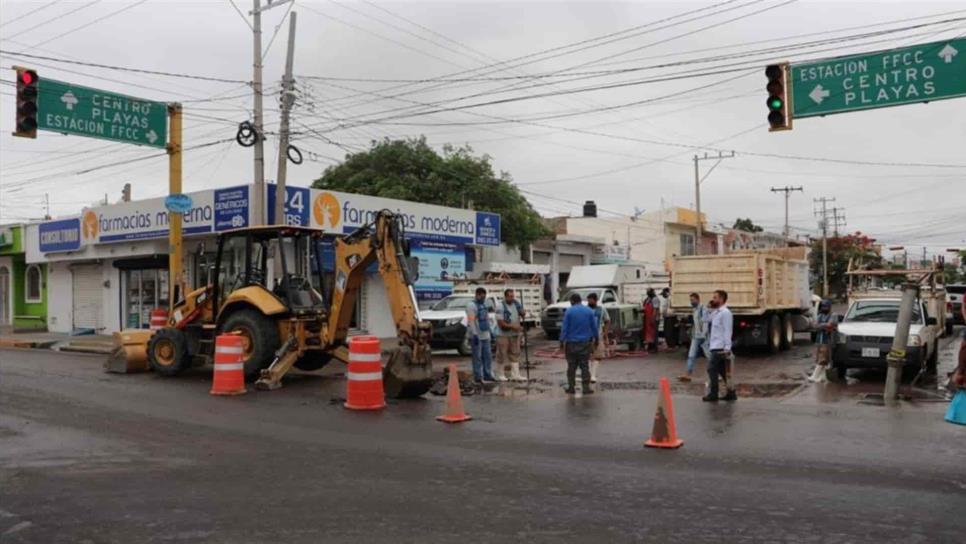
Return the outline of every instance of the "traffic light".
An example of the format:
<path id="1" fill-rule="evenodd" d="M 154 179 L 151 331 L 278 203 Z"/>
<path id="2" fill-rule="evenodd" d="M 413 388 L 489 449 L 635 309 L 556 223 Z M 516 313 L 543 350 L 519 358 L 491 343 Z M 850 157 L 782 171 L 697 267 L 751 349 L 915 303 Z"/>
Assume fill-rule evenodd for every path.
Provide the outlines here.
<path id="1" fill-rule="evenodd" d="M 36 138 L 38 122 L 37 118 L 38 108 L 38 91 L 39 79 L 36 70 L 19 67 L 14 67 L 17 73 L 16 90 L 16 126 L 13 136 L 29 138 Z"/>
<path id="2" fill-rule="evenodd" d="M 766 88 L 768 95 L 767 99 L 769 131 L 792 130 L 792 118 L 790 106 L 790 94 L 787 80 L 789 63 L 767 65 L 765 72 L 768 82 Z"/>

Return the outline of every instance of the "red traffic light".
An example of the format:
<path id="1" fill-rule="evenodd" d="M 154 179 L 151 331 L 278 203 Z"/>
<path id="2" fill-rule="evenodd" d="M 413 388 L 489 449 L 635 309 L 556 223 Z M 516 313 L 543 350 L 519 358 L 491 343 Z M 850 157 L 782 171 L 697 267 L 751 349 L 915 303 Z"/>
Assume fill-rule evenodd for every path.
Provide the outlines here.
<path id="1" fill-rule="evenodd" d="M 20 82 L 25 85 L 29 85 L 33 84 L 36 80 L 36 73 L 30 70 L 24 70 L 19 73 L 20 77 Z"/>
<path id="2" fill-rule="evenodd" d="M 35 70 L 14 66 L 17 73 L 16 98 L 16 119 L 14 136 L 29 138 L 35 138 L 38 125 L 38 96 L 39 78 Z"/>

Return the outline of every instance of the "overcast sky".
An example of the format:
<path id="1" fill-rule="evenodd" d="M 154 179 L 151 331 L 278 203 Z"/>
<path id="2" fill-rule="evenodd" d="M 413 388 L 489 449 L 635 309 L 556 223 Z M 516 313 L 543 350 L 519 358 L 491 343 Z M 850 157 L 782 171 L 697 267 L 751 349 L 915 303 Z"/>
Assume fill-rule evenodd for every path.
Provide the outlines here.
<path id="1" fill-rule="evenodd" d="M 606 217 L 675 205 L 694 205 L 693 155 L 735 149 L 736 157 L 723 160 L 702 185 L 702 207 L 712 220 L 730 223 L 744 216 L 779 232 L 783 221 L 783 197 L 768 190 L 773 186 L 804 186 L 804 192 L 791 195 L 791 225 L 800 233 L 814 232 L 813 199 L 832 196 L 847 218 L 847 231 L 861 230 L 886 243 L 929 248 L 930 254 L 966 244 L 966 98 L 799 120 L 791 132 L 767 132 L 763 67 L 771 61 L 793 62 L 943 40 L 966 35 L 966 2 L 729 0 L 690 2 L 347 2 L 295 0 L 291 11 L 298 14 L 295 61 L 299 99 L 292 119 L 306 162 L 288 168 L 290 184 L 306 186 L 329 164 L 374 139 L 425 136 L 434 147 L 467 144 L 492 157 L 495 168 L 509 173 L 543 215 L 578 214 L 583 200 L 594 199 Z M 12 137 L 14 63 L 34 67 L 40 75 L 160 101 L 184 102 L 186 147 L 233 138 L 237 122 L 251 119 L 252 37 L 248 0 L 222 1 L 1 1 L 0 32 L 4 84 L 0 93 L 0 223 L 43 216 L 44 195 L 48 192 L 53 216 L 72 214 L 106 194 L 114 201 L 127 181 L 138 199 L 163 195 L 167 188 L 167 163 L 162 157 L 82 173 L 87 169 L 154 154 L 157 150 L 41 131 L 36 141 Z M 186 152 L 184 191 L 252 182 L 252 151 L 229 142 Z M 266 94 L 266 131 L 278 132 L 277 88 L 283 71 L 288 5 L 272 8 L 263 17 Z M 224 83 L 79 65 L 73 61 L 232 80 Z M 277 138 L 270 135 L 266 178 L 275 179 Z M 653 66 L 697 60 L 708 61 L 658 68 Z M 716 163 L 702 161 L 702 175 Z M 25 52 L 59 60 L 27 58 Z"/>

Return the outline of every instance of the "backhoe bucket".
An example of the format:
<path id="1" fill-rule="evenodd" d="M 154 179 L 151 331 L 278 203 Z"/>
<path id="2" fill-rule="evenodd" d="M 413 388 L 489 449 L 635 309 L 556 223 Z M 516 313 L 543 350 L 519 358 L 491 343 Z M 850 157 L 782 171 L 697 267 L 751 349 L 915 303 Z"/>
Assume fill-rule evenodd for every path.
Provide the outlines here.
<path id="1" fill-rule="evenodd" d="M 432 385 L 432 367 L 429 349 L 420 350 L 421 354 L 419 357 L 414 357 L 412 348 L 405 345 L 400 345 L 391 352 L 384 371 L 384 388 L 386 396 L 392 398 L 414 398 L 424 395 Z"/>
<path id="2" fill-rule="evenodd" d="M 148 343 L 154 332 L 150 330 L 136 329 L 129 329 L 113 333 L 114 348 L 104 365 L 106 371 L 114 373 L 128 373 L 143 372 L 149 370 L 147 355 L 147 349 Z"/>

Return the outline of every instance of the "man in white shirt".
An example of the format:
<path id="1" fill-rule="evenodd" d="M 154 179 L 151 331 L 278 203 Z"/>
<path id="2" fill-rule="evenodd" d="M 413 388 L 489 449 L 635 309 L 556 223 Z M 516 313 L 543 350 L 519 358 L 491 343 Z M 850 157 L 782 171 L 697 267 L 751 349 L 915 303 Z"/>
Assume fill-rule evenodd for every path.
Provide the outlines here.
<path id="1" fill-rule="evenodd" d="M 710 303 L 711 311 L 706 314 L 704 320 L 709 323 L 709 329 L 708 344 L 711 356 L 708 366 L 709 384 L 709 392 L 702 400 L 708 402 L 718 402 L 719 376 L 726 376 L 729 362 L 731 358 L 733 323 L 733 316 L 726 304 L 729 295 L 723 290 L 716 290 Z M 734 390 L 730 388 L 722 400 L 733 401 L 738 399 Z"/>

